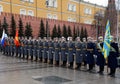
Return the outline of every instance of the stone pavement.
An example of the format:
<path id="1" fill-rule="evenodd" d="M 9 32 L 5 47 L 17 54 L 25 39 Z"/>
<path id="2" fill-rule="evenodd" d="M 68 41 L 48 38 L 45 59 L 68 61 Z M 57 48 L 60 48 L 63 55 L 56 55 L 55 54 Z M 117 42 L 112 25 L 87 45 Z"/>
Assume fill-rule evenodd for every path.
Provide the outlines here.
<path id="1" fill-rule="evenodd" d="M 91 73 L 83 71 L 79 71 L 66 68 L 58 67 L 52 66 L 54 65 L 44 64 L 46 63 L 33 62 L 17 58 L 14 57 L 4 56 L 0 53 L 0 84 L 120 84 L 120 71 L 118 68 L 117 70 L 116 77 L 114 78 L 107 76 L 106 69 L 104 75 L 104 76 L 95 73 Z"/>

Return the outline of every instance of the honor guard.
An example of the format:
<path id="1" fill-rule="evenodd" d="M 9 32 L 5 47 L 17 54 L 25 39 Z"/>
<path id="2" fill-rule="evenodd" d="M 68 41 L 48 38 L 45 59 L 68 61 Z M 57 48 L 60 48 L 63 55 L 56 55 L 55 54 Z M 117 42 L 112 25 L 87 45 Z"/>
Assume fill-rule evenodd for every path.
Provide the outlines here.
<path id="1" fill-rule="evenodd" d="M 96 52 L 97 58 L 96 63 L 99 67 L 99 69 L 98 73 L 102 75 L 104 70 L 105 61 L 102 50 L 103 48 L 103 37 L 99 37 L 99 41 L 96 45 L 97 48 L 96 49 L 97 51 Z"/>
<path id="2" fill-rule="evenodd" d="M 75 49 L 75 45 L 72 40 L 72 37 L 69 37 L 68 42 L 68 61 L 70 65 L 69 68 L 73 68 L 74 57 L 73 53 L 74 54 Z"/>
<path id="3" fill-rule="evenodd" d="M 110 53 L 108 57 L 108 66 L 110 69 L 110 73 L 108 75 L 112 76 L 110 77 L 115 77 L 116 68 L 118 67 L 117 58 L 119 55 L 118 44 L 114 42 L 113 37 L 112 35 L 111 37 L 111 42 L 110 49 Z"/>
<path id="4" fill-rule="evenodd" d="M 19 42 L 19 44 L 17 46 L 14 42 L 15 45 L 16 55 L 17 58 L 20 50 L 20 40 L 19 39 L 21 38 L 18 38 Z"/>
<path id="5" fill-rule="evenodd" d="M 59 66 L 59 54 L 60 46 L 58 40 L 58 38 L 55 38 L 54 47 L 55 50 L 53 51 L 55 52 L 54 57 L 55 55 L 55 60 L 56 64 L 54 65 Z"/>
<path id="6" fill-rule="evenodd" d="M 23 53 L 24 44 L 23 43 L 24 39 L 25 38 L 21 37 L 20 42 L 21 46 L 20 44 L 20 50 L 19 57 L 20 59 Z"/>
<path id="7" fill-rule="evenodd" d="M 66 55 L 67 49 L 67 45 L 66 40 L 63 36 L 62 39 L 60 40 L 62 40 L 60 45 L 61 49 L 61 61 L 63 62 L 62 66 L 65 67 L 67 62 L 67 53 Z"/>
<path id="8" fill-rule="evenodd" d="M 53 52 L 54 44 L 51 38 L 50 38 L 48 42 L 49 50 L 48 49 L 49 53 L 49 60 L 50 62 L 48 63 L 53 64 Z"/>
<path id="9" fill-rule="evenodd" d="M 87 68 L 86 58 L 87 54 L 87 43 L 86 38 L 83 38 L 82 47 L 82 53 L 83 59 L 84 67 Z"/>
<path id="10" fill-rule="evenodd" d="M 36 38 L 34 41 L 34 51 L 35 61 L 39 60 L 38 59 L 38 40 Z"/>
<path id="11" fill-rule="evenodd" d="M 15 50 L 14 40 L 12 36 L 11 39 L 11 48 L 12 56 L 14 56 Z"/>
<path id="12" fill-rule="evenodd" d="M 24 60 L 26 53 L 27 55 L 27 37 L 25 37 L 23 44 L 24 44 L 24 48 L 23 51 L 24 49 L 23 54 L 23 58 Z"/>
<path id="13" fill-rule="evenodd" d="M 29 39 L 29 53 L 31 61 L 33 61 L 33 49 L 34 45 L 33 47 L 33 41 L 31 36 Z"/>
<path id="14" fill-rule="evenodd" d="M 75 56 L 76 54 L 76 63 L 77 67 L 74 69 L 80 69 L 83 57 L 82 54 L 82 42 L 80 41 L 80 37 L 77 37 L 76 39 L 77 41 L 75 43 L 75 47 L 76 51 Z"/>
<path id="15" fill-rule="evenodd" d="M 42 40 L 39 36 L 39 41 L 38 39 L 39 43 L 39 59 L 41 63 L 42 61 L 42 56 L 43 44 Z"/>
<path id="16" fill-rule="evenodd" d="M 90 37 L 88 37 L 87 50 L 87 58 L 86 56 L 87 60 L 87 63 L 89 66 L 88 72 L 89 70 L 91 73 L 91 69 L 92 71 L 95 63 L 93 53 L 94 55 L 95 45 L 92 41 L 92 38 Z"/>
<path id="17" fill-rule="evenodd" d="M 43 55 L 44 63 L 47 63 L 48 57 L 47 59 L 48 55 L 47 57 L 48 46 L 48 42 L 46 38 L 47 37 L 44 37 L 43 48 Z"/>

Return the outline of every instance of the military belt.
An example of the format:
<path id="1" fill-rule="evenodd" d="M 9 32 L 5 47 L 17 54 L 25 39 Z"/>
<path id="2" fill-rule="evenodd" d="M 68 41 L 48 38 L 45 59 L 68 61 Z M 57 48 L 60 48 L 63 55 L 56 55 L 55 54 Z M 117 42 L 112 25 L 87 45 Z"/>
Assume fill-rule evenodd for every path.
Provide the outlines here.
<path id="1" fill-rule="evenodd" d="M 93 49 L 87 49 L 87 51 L 93 51 Z"/>
<path id="2" fill-rule="evenodd" d="M 69 50 L 74 50 L 71 48 L 69 48 Z"/>
<path id="3" fill-rule="evenodd" d="M 54 47 L 50 47 L 48 48 L 52 48 Z"/>
<path id="4" fill-rule="evenodd" d="M 65 50 L 65 48 L 60 48 L 63 50 Z"/>
<path id="5" fill-rule="evenodd" d="M 75 50 L 80 51 L 82 49 L 77 49 Z"/>
<path id="6" fill-rule="evenodd" d="M 56 48 L 54 49 L 59 49 L 57 48 Z"/>

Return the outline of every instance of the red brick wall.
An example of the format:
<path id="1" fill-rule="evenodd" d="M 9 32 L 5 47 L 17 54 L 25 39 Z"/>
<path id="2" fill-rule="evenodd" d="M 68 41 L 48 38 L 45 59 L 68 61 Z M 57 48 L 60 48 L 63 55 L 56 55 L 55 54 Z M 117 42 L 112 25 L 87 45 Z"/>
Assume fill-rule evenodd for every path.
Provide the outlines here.
<path id="1" fill-rule="evenodd" d="M 25 29 L 26 22 L 30 22 L 33 30 L 33 36 L 36 37 L 38 36 L 39 28 L 41 19 L 43 20 L 44 24 L 45 27 L 46 25 L 46 19 L 48 21 L 50 32 L 51 33 L 55 23 L 58 27 L 58 23 L 60 26 L 62 31 L 62 29 L 64 24 L 65 24 L 67 28 L 69 24 L 71 27 L 72 32 L 73 32 L 74 24 L 77 29 L 78 25 L 80 29 L 82 27 L 87 29 L 88 33 L 88 35 L 95 38 L 96 36 L 96 31 L 94 27 L 95 26 L 85 24 L 81 24 L 72 22 L 63 21 L 50 19 L 41 18 L 38 18 L 30 16 L 26 16 L 17 14 L 13 14 L 18 28 L 18 21 L 20 16 L 23 22 L 24 28 Z M 3 22 L 3 18 L 6 17 L 7 21 L 7 22 L 9 25 L 9 29 L 11 29 L 10 26 L 11 18 L 11 14 L 9 13 L 1 13 L 0 18 L 1 22 Z"/>

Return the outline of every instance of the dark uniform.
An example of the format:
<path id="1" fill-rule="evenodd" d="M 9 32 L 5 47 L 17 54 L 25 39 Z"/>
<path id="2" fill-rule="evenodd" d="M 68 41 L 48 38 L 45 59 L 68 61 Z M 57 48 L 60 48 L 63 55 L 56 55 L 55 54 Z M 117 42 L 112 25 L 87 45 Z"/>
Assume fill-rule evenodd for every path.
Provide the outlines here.
<path id="1" fill-rule="evenodd" d="M 67 53 L 66 55 L 67 49 L 67 43 L 65 41 L 61 42 L 61 46 L 60 44 L 61 50 L 61 60 L 63 63 L 62 67 L 63 66 L 66 66 L 67 60 Z"/>
<path id="2" fill-rule="evenodd" d="M 47 54 L 48 48 L 48 43 L 49 42 L 45 41 L 43 43 L 43 55 L 44 63 L 47 63 L 48 58 Z"/>
<path id="3" fill-rule="evenodd" d="M 79 69 L 81 67 L 82 59 L 83 59 L 82 52 L 82 43 L 78 41 L 77 41 L 75 45 L 76 51 L 76 65 L 77 65 L 76 69 Z"/>
<path id="4" fill-rule="evenodd" d="M 83 60 L 82 60 L 84 64 L 85 68 L 87 64 L 86 62 L 87 50 L 87 43 L 86 42 L 82 42 L 82 52 Z"/>
<path id="5" fill-rule="evenodd" d="M 40 39 L 39 42 L 39 58 L 42 63 L 42 53 L 43 47 L 43 43 Z"/>
<path id="6" fill-rule="evenodd" d="M 88 71 L 91 71 L 93 68 L 95 63 L 94 56 L 93 56 L 95 48 L 95 44 L 92 42 L 88 42 L 87 45 L 87 55 L 86 60 L 87 58 L 86 62 L 87 60 L 87 64 L 89 64 L 89 68 Z"/>
<path id="7" fill-rule="evenodd" d="M 108 67 L 110 68 L 110 72 L 109 75 L 114 76 L 115 76 L 116 68 L 118 67 L 117 58 L 119 55 L 118 44 L 114 42 L 112 42 L 111 45 L 110 49 L 110 53 L 108 57 Z"/>
<path id="8" fill-rule="evenodd" d="M 54 43 L 51 41 L 48 42 L 49 50 L 49 58 L 50 64 L 53 64 L 53 53 Z"/>
<path id="9" fill-rule="evenodd" d="M 55 57 L 56 65 L 59 65 L 59 58 L 60 60 L 59 55 L 60 46 L 58 42 L 58 41 L 54 43 L 54 49 L 55 47 L 54 53 Z"/>
<path id="10" fill-rule="evenodd" d="M 101 43 L 103 42 L 99 43 L 95 46 L 97 46 L 96 52 L 97 58 L 96 63 L 99 67 L 99 69 L 98 73 L 103 74 L 105 62 L 104 56 L 102 52 L 103 47 L 103 43 Z"/>
<path id="11" fill-rule="evenodd" d="M 75 45 L 71 40 L 68 44 L 68 61 L 70 65 L 69 68 L 73 68 L 74 57 L 73 53 L 74 55 L 75 49 Z"/>
<path id="12" fill-rule="evenodd" d="M 38 41 L 36 40 L 34 40 L 34 51 L 35 61 L 39 60 L 38 59 Z"/>

